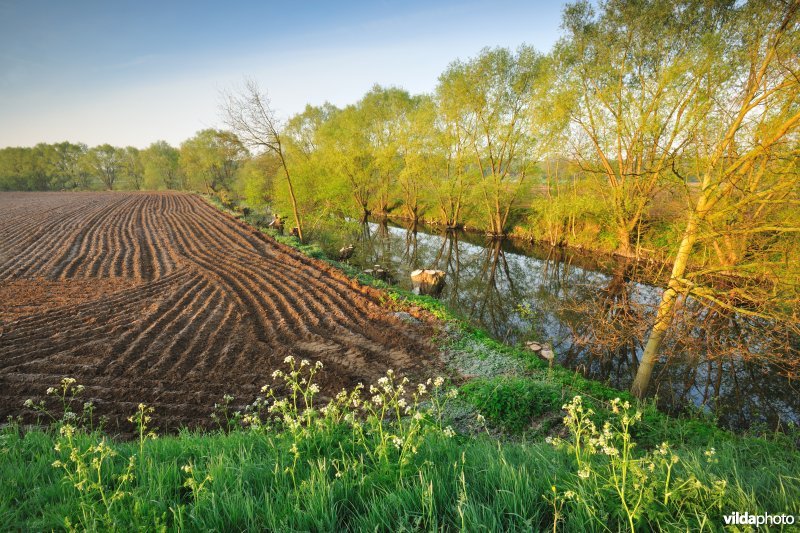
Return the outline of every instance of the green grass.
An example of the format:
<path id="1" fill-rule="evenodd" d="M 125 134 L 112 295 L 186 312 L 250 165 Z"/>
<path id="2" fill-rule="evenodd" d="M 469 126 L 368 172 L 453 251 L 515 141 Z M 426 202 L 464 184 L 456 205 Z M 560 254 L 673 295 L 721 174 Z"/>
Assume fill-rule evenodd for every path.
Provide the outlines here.
<path id="1" fill-rule="evenodd" d="M 534 419 L 558 409 L 562 402 L 562 389 L 553 383 L 517 377 L 502 376 L 495 378 L 480 378 L 469 381 L 460 389 L 466 400 L 471 403 L 487 418 L 508 432 L 517 433 L 524 431 Z"/>
<path id="2" fill-rule="evenodd" d="M 104 461 L 99 470 L 104 492 L 122 494 L 108 508 L 96 492 L 80 492 L 55 461 L 69 462 L 70 449 L 86 451 L 106 438 L 98 433 L 77 431 L 71 449 L 57 428 L 25 431 L 11 424 L 0 435 L 0 530 L 61 530 L 69 524 L 80 529 L 115 530 L 189 530 L 353 531 L 456 530 L 525 531 L 551 529 L 557 512 L 559 531 L 625 530 L 625 517 L 612 490 L 597 481 L 609 465 L 602 454 L 587 458 L 597 476 L 582 480 L 572 450 L 538 441 L 501 442 L 487 436 L 448 436 L 432 422 L 408 464 L 401 468 L 397 452 L 390 450 L 386 461 L 371 457 L 369 450 L 381 447 L 377 432 L 367 434 L 363 442 L 354 440 L 352 427 L 345 423 L 307 425 L 307 432 L 298 432 L 281 425 L 202 434 L 188 432 L 135 442 L 110 442 L 115 455 Z M 705 456 L 708 447 L 672 443 L 680 461 L 672 472 L 673 488 L 686 479 L 694 483 L 684 497 L 664 506 L 658 499 L 665 481 L 659 470 L 648 479 L 656 497 L 636 517 L 636 527 L 642 530 L 662 529 L 679 530 L 721 529 L 723 515 L 736 511 L 800 514 L 800 456 L 773 441 L 733 438 L 717 444 L 714 456 Z M 582 495 L 597 515 L 593 517 L 569 492 Z M 134 464 L 130 481 L 118 480 Z"/>

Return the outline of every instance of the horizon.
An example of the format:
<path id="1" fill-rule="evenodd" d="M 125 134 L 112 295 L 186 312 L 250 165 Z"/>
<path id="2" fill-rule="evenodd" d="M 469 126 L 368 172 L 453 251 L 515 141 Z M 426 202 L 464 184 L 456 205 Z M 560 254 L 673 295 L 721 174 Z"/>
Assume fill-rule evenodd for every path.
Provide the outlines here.
<path id="1" fill-rule="evenodd" d="M 229 8 L 207 4 L 191 12 L 197 3 L 178 2 L 162 7 L 151 1 L 120 6 L 93 1 L 74 6 L 50 1 L 0 2 L 0 86 L 5 96 L 0 102 L 0 147 L 24 147 L 66 141 L 94 146 L 105 143 L 143 148 L 160 139 L 176 146 L 202 129 L 221 127 L 219 104 L 221 91 L 237 89 L 246 77 L 255 79 L 267 94 L 281 119 L 302 111 L 305 106 L 328 102 L 341 107 L 357 102 L 374 84 L 399 87 L 413 94 L 433 92 L 440 75 L 452 61 L 474 57 L 484 47 L 516 48 L 525 43 L 547 53 L 560 35 L 561 12 L 566 2 L 506 2 L 488 7 L 478 2 L 449 2 L 432 6 L 418 1 L 397 5 L 391 2 L 357 3 L 341 7 L 316 1 L 303 7 L 242 4 Z M 486 24 L 493 12 L 504 14 L 499 24 Z"/>

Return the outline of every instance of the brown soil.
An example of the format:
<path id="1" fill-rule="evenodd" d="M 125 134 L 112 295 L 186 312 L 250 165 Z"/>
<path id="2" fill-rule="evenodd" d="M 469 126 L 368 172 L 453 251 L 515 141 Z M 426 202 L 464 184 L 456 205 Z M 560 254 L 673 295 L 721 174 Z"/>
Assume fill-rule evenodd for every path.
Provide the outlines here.
<path id="1" fill-rule="evenodd" d="M 358 284 L 324 263 L 309 258 L 216 211 L 196 196 L 174 193 L 0 193 L 0 417 L 22 415 L 30 419 L 34 414 L 21 406 L 26 399 L 46 399 L 45 390 L 67 376 L 86 386 L 84 399 L 95 401 L 99 413 L 110 417 L 110 430 L 126 432 L 132 428 L 126 419 L 141 401 L 156 408 L 156 423 L 163 429 L 209 424 L 213 404 L 229 393 L 242 403 L 250 402 L 288 355 L 325 363 L 320 385 L 325 396 L 360 382 L 373 382 L 389 368 L 410 375 L 435 366 L 427 326 L 413 326 L 399 320 L 380 304 L 380 292 Z"/>

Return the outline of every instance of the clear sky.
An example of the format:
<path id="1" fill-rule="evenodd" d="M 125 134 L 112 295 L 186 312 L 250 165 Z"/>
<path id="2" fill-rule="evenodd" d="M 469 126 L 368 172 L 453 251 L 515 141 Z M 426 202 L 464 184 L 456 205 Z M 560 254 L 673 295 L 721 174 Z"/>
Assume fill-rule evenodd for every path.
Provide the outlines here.
<path id="1" fill-rule="evenodd" d="M 301 111 L 307 103 L 316 105 L 327 101 L 340 106 L 355 102 L 374 84 L 401 86 L 413 93 L 433 91 L 439 75 L 452 60 L 471 58 L 486 46 L 516 47 L 525 42 L 544 52 L 558 39 L 563 1 L 396 1 L 376 0 L 363 2 L 327 1 L 246 2 L 73 0 L 0 0 L 0 146 L 30 146 L 40 142 L 68 141 L 143 147 L 160 138 L 176 146 L 202 128 L 220 126 L 219 91 L 237 88 L 245 77 L 253 78 L 267 91 L 280 117 Z"/>

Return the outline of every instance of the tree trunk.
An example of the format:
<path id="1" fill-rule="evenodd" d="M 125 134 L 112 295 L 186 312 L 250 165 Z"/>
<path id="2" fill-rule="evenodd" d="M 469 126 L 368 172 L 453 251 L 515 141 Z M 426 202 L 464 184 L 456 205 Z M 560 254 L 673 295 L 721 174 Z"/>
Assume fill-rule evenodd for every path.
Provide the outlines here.
<path id="1" fill-rule="evenodd" d="M 621 226 L 617 228 L 618 245 L 616 253 L 621 256 L 626 257 L 631 257 L 633 254 L 631 247 L 631 242 L 630 233 L 626 227 Z"/>
<path id="2" fill-rule="evenodd" d="M 694 212 L 689 218 L 673 267 L 669 283 L 663 295 L 658 309 L 655 323 L 648 338 L 635 378 L 631 387 L 631 394 L 639 398 L 643 398 L 649 385 L 654 367 L 658 359 L 659 353 L 663 339 L 674 315 L 674 308 L 676 300 L 683 286 L 681 281 L 684 277 L 692 247 L 696 241 L 699 221 L 697 216 Z M 703 201 L 701 197 L 701 206 Z"/>
<path id="3" fill-rule="evenodd" d="M 299 213 L 295 194 L 291 179 L 282 154 L 281 155 L 281 160 L 287 182 L 290 198 L 292 205 L 294 219 L 297 228 L 298 238 L 302 244 L 304 240 L 302 225 Z"/>

